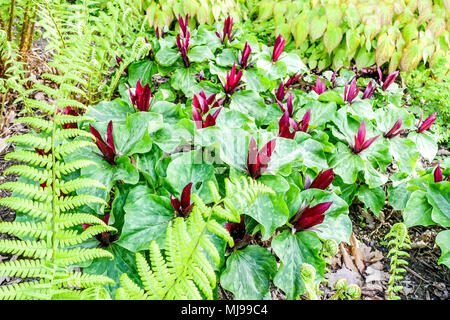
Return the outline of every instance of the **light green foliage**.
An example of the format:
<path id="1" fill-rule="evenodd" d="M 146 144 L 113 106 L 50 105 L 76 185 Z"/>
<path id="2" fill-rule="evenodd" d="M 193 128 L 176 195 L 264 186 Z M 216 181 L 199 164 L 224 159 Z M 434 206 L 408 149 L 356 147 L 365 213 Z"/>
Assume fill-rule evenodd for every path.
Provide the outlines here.
<path id="1" fill-rule="evenodd" d="M 162 0 L 158 1 L 150 1 L 150 3 L 146 9 L 146 17 L 150 26 L 161 29 L 170 25 L 173 21 L 177 19 L 180 13 L 183 17 L 187 14 L 192 18 L 195 18 L 199 24 L 212 24 L 216 21 L 222 20 L 229 15 L 237 22 L 241 20 L 242 14 L 244 13 L 241 9 L 239 0 Z"/>
<path id="2" fill-rule="evenodd" d="M 71 97 L 82 93 L 77 85 L 83 86 L 83 76 L 85 69 L 80 66 L 82 60 L 64 50 L 60 50 L 54 57 L 53 66 L 59 71 L 59 75 L 46 75 L 55 82 L 51 88 L 40 85 L 35 86 L 31 91 L 39 90 L 45 92 L 54 100 L 56 104 L 24 98 L 24 102 L 27 107 L 43 114 L 45 118 L 22 117 L 23 122 L 31 126 L 34 130 L 24 135 L 10 137 L 8 141 L 17 143 L 19 149 L 6 155 L 4 159 L 16 159 L 29 165 L 12 165 L 5 173 L 15 173 L 25 178 L 15 182 L 3 183 L 0 188 L 12 191 L 13 196 L 0 199 L 0 204 L 15 210 L 22 221 L 8 222 L 0 222 L 0 232 L 17 236 L 23 239 L 14 240 L 6 239 L 0 240 L 0 252 L 19 255 L 34 260 L 20 260 L 4 262 L 0 266 L 0 275 L 5 276 L 33 277 L 41 280 L 4 286 L 0 287 L 0 299 L 68 299 L 109 298 L 100 285 L 113 282 L 103 275 L 92 275 L 75 272 L 71 266 L 77 263 L 101 257 L 111 258 L 110 253 L 102 249 L 93 248 L 89 249 L 71 248 L 102 232 L 114 232 L 114 228 L 107 225 L 100 219 L 94 216 L 78 212 L 77 208 L 87 204 L 96 203 L 106 205 L 104 200 L 91 195 L 75 193 L 87 184 L 97 188 L 107 188 L 96 181 L 84 178 L 77 178 L 71 174 L 79 169 L 94 164 L 90 161 L 81 160 L 65 162 L 64 158 L 71 153 L 88 145 L 94 145 L 92 135 L 80 129 L 62 129 L 62 124 L 86 122 L 86 117 L 63 115 L 60 111 L 70 106 L 79 109 L 86 109 L 84 105 Z M 81 224 L 93 225 L 82 232 Z M 70 288 L 89 289 L 89 291 L 68 289 Z M 70 58 L 74 59 L 72 63 L 67 63 Z"/>
<path id="3" fill-rule="evenodd" d="M 388 289 L 385 291 L 388 295 L 388 299 L 393 300 L 397 300 L 401 298 L 395 294 L 400 290 L 404 287 L 400 285 L 395 285 L 395 282 L 403 279 L 403 275 L 401 275 L 407 271 L 401 266 L 405 266 L 409 263 L 403 257 L 409 257 L 409 254 L 403 250 L 411 248 L 409 244 L 411 243 L 409 238 L 408 233 L 406 226 L 402 223 L 397 223 L 392 226 L 390 231 L 385 237 L 386 240 L 390 239 L 387 246 L 391 248 L 387 256 L 387 257 L 391 257 L 390 267 L 391 276 L 388 282 Z"/>
<path id="4" fill-rule="evenodd" d="M 432 127 L 438 138 L 438 142 L 443 142 L 448 141 L 449 136 L 450 110 L 450 75 L 446 67 L 447 73 L 445 73 L 445 66 L 442 66 L 433 70 L 433 75 L 441 73 L 442 77 L 441 79 L 431 77 L 432 69 L 420 68 L 412 71 L 408 74 L 404 74 L 410 99 L 406 102 L 413 104 L 411 109 L 418 115 L 420 114 L 420 109 L 423 109 L 424 114 L 430 114 L 438 110 L 438 114 L 436 124 Z"/>
<path id="5" fill-rule="evenodd" d="M 258 195 L 274 192 L 264 185 L 249 178 L 243 178 L 239 179 L 226 180 L 226 196 L 222 199 L 213 182 L 208 184 L 214 201 L 212 207 L 206 206 L 198 196 L 192 193 L 192 199 L 195 205 L 189 217 L 185 219 L 179 217 L 167 228 L 164 249 L 164 258 L 158 245 L 153 241 L 149 247 L 150 266 L 144 256 L 140 253 L 136 253 L 136 262 L 141 280 L 144 286 L 144 290 L 135 284 L 125 273 L 121 277 L 121 287 L 116 292 L 116 299 L 165 299 L 169 300 L 178 299 L 213 299 L 213 290 L 217 283 L 216 275 L 213 267 L 206 257 L 205 252 L 218 264 L 220 259 L 217 249 L 211 241 L 207 231 L 212 233 L 227 241 L 231 248 L 235 245 L 233 239 L 222 225 L 215 218 L 223 218 L 233 222 L 239 222 L 241 213 L 244 207 L 252 203 Z"/>
<path id="6" fill-rule="evenodd" d="M 389 73 L 399 68 L 407 72 L 414 70 L 421 61 L 432 64 L 440 57 L 449 60 L 448 48 L 449 42 L 447 23 L 448 19 L 448 9 L 444 1 L 402 1 L 378 0 L 363 1 L 347 0 L 307 1 L 267 0 L 257 3 L 257 19 L 248 22 L 248 31 L 257 33 L 261 38 L 265 38 L 268 31 L 273 36 L 280 34 L 289 42 L 291 38 L 301 56 L 303 56 L 311 69 L 317 68 L 323 70 L 330 67 L 336 69 L 349 66 L 355 62 L 358 68 L 369 67 L 376 63 L 379 67 L 385 63 L 389 65 Z"/>

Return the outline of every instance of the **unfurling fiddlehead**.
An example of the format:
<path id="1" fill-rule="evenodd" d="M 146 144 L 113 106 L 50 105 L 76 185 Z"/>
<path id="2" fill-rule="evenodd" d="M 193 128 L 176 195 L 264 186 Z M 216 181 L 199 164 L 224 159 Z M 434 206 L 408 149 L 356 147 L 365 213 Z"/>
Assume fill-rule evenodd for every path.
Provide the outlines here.
<path id="1" fill-rule="evenodd" d="M 389 300 L 398 300 L 401 298 L 395 294 L 404 287 L 400 285 L 395 285 L 395 281 L 399 281 L 403 279 L 402 273 L 406 273 L 406 270 L 400 266 L 409 264 L 406 260 L 400 257 L 409 257 L 409 254 L 403 249 L 411 249 L 410 244 L 411 242 L 408 235 L 407 227 L 402 223 L 395 223 L 391 228 L 389 232 L 385 237 L 386 240 L 390 239 L 387 246 L 392 248 L 388 253 L 387 257 L 391 257 L 390 266 L 391 277 L 388 282 L 388 288 L 386 291 Z"/>

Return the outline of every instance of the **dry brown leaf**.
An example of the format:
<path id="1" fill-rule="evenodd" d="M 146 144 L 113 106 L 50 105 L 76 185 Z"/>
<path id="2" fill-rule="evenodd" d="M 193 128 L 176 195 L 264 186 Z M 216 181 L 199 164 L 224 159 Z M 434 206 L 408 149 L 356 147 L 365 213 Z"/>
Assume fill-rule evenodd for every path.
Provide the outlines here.
<path id="1" fill-rule="evenodd" d="M 324 276 L 330 281 L 331 287 L 335 282 L 340 279 L 346 279 L 348 284 L 355 284 L 361 287 L 364 283 L 363 279 L 360 274 L 356 271 L 352 271 L 344 266 L 343 267 L 335 272 L 331 273 L 328 273 Z"/>
<path id="2" fill-rule="evenodd" d="M 354 258 L 356 266 L 361 274 L 364 272 L 365 268 L 362 255 L 360 249 L 359 242 L 356 238 L 354 234 L 355 233 L 352 233 L 350 238 L 351 248 L 351 253 Z"/>
<path id="3" fill-rule="evenodd" d="M 2 154 L 3 150 L 5 150 L 7 146 L 6 139 L 2 138 L 0 138 L 0 154 Z"/>
<path id="4" fill-rule="evenodd" d="M 349 269 L 355 272 L 359 272 L 358 271 L 356 267 L 353 262 L 351 257 L 347 251 L 343 242 L 341 242 L 339 246 L 340 250 L 345 266 Z"/>

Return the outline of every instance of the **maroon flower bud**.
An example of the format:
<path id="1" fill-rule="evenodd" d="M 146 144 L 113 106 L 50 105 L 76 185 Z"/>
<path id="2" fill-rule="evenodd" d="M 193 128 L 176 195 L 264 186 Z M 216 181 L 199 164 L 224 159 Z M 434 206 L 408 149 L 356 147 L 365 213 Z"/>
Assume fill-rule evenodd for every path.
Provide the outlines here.
<path id="1" fill-rule="evenodd" d="M 193 202 L 191 205 L 191 188 L 193 183 L 191 182 L 185 186 L 181 194 L 181 201 L 176 198 L 172 195 L 170 195 L 170 199 L 172 207 L 176 211 L 177 215 L 183 217 L 187 217 L 191 211 L 194 205 Z"/>
<path id="2" fill-rule="evenodd" d="M 418 128 L 418 132 L 421 133 L 429 129 L 431 126 L 436 120 L 437 111 L 433 113 L 426 119 L 421 124 L 423 112 L 421 109 L 421 111 L 419 123 L 417 127 Z"/>
<path id="3" fill-rule="evenodd" d="M 333 169 L 331 168 L 324 172 L 320 171 L 318 175 L 314 180 L 309 187 L 310 188 L 314 188 L 324 190 L 331 184 L 334 178 Z M 306 187 L 305 185 L 305 189 L 307 189 Z"/>
<path id="4" fill-rule="evenodd" d="M 246 235 L 245 215 L 241 215 L 239 223 L 225 223 L 225 227 L 228 231 L 230 235 L 234 240 L 235 242 L 243 240 Z"/>
<path id="5" fill-rule="evenodd" d="M 181 54 L 185 66 L 187 69 L 190 65 L 190 63 L 187 52 L 188 52 L 189 42 L 190 34 L 187 30 L 187 32 L 185 35 L 185 36 L 180 37 L 180 34 L 178 34 L 176 40 L 176 44 Z"/>
<path id="6" fill-rule="evenodd" d="M 115 165 L 115 161 L 116 151 L 114 143 L 113 132 L 113 124 L 111 120 L 108 124 L 107 129 L 107 142 L 105 143 L 99 132 L 91 125 L 89 125 L 91 135 L 92 133 L 96 139 L 96 144 L 99 149 L 102 153 L 105 160 L 112 165 Z"/>
<path id="7" fill-rule="evenodd" d="M 305 132 L 307 132 L 308 127 L 310 119 L 311 109 L 310 110 L 309 108 L 303 117 L 302 122 L 301 120 L 302 125 L 301 126 L 300 131 Z"/>
<path id="8" fill-rule="evenodd" d="M 399 71 L 392 72 L 394 73 L 389 74 L 385 81 L 383 82 L 382 89 L 384 91 L 394 82 L 397 77 L 399 73 Z"/>
<path id="9" fill-rule="evenodd" d="M 357 96 L 359 92 L 360 88 L 357 88 L 356 85 L 356 78 L 353 78 L 349 87 L 347 83 L 346 83 L 345 87 L 344 96 L 344 101 L 349 102 L 349 104 L 352 104 L 353 101 Z"/>
<path id="10" fill-rule="evenodd" d="M 300 78 L 302 74 L 295 74 L 291 76 L 290 77 L 286 82 L 285 86 L 288 90 L 291 86 L 293 86 L 295 82 L 297 82 L 299 78 Z"/>
<path id="11" fill-rule="evenodd" d="M 373 95 L 375 88 L 374 82 L 372 79 L 366 88 L 362 96 L 362 99 L 370 99 Z"/>
<path id="12" fill-rule="evenodd" d="M 402 124 L 402 120 L 403 119 L 399 118 L 390 131 L 384 134 L 384 137 L 389 139 L 393 138 L 399 134 L 404 131 L 404 129 L 400 130 L 399 130 Z M 398 132 L 395 132 L 396 131 Z"/>
<path id="13" fill-rule="evenodd" d="M 324 213 L 329 209 L 333 202 L 323 202 L 325 203 L 320 203 L 311 208 L 309 204 L 304 208 L 301 207 L 291 221 L 293 226 L 296 231 L 300 231 L 309 229 L 316 225 L 317 225 L 323 222 L 325 217 Z"/>
<path id="14" fill-rule="evenodd" d="M 255 139 L 252 137 L 250 141 L 248 154 L 247 159 L 247 169 L 250 175 L 254 179 L 258 179 L 267 169 L 272 153 L 275 148 L 276 144 L 276 139 L 270 140 L 262 149 L 258 151 L 258 147 L 257 147 Z"/>
<path id="15" fill-rule="evenodd" d="M 225 93 L 230 94 L 230 95 L 236 91 L 242 76 L 242 70 L 240 70 L 236 74 L 236 66 L 234 62 L 231 72 L 227 71 L 225 87 L 224 86 Z"/>
<path id="16" fill-rule="evenodd" d="M 216 94 L 212 94 L 209 98 L 207 98 L 202 88 L 198 96 L 194 94 L 193 101 L 192 110 L 194 122 L 195 122 L 198 129 L 205 128 L 210 126 L 214 126 L 217 117 L 222 108 L 222 107 L 219 106 L 223 103 L 224 99 L 214 102 Z M 220 108 L 213 113 L 215 114 L 208 114 L 204 122 L 202 116 L 208 113 L 211 109 L 219 107 Z M 210 108 L 211 103 L 212 107 Z"/>
<path id="17" fill-rule="evenodd" d="M 331 78 L 330 81 L 332 83 L 333 87 L 336 87 L 336 75 L 337 71 L 336 69 L 333 73 Z"/>
<path id="18" fill-rule="evenodd" d="M 281 33 L 276 39 L 274 45 L 272 56 L 272 62 L 276 62 L 281 54 L 284 48 L 285 44 L 286 41 L 282 38 Z"/>
<path id="19" fill-rule="evenodd" d="M 197 80 L 197 81 L 206 80 L 206 78 L 203 70 L 199 71 L 201 72 L 195 74 L 195 76 Z"/>
<path id="20" fill-rule="evenodd" d="M 289 115 L 289 117 L 292 117 L 294 112 L 293 111 L 293 97 L 292 92 L 290 92 L 287 99 L 287 109 L 284 108 L 283 105 L 280 100 L 277 99 L 277 102 L 280 108 L 283 112 L 287 111 Z"/>
<path id="21" fill-rule="evenodd" d="M 183 38 L 185 38 L 187 34 L 187 28 L 189 24 L 188 18 L 188 14 L 186 14 L 184 22 L 180 13 L 178 19 L 178 20 L 180 28 L 181 36 Z"/>
<path id="22" fill-rule="evenodd" d="M 312 90 L 313 90 L 319 95 L 326 91 L 326 82 L 324 78 L 322 83 L 321 79 L 317 76 L 316 79 L 316 85 L 314 86 L 312 86 Z"/>
<path id="23" fill-rule="evenodd" d="M 439 165 L 438 165 L 434 171 L 434 180 L 437 184 L 437 182 L 442 182 L 443 180 L 443 176 L 442 171 Z"/>
<path id="24" fill-rule="evenodd" d="M 369 147 L 379 136 L 379 135 L 376 136 L 366 141 L 365 140 L 366 130 L 364 121 L 362 121 L 362 122 L 359 129 L 357 134 L 354 138 L 355 140 L 355 144 L 351 147 L 354 153 L 357 154 Z"/>
<path id="25" fill-rule="evenodd" d="M 229 16 L 225 19 L 224 24 L 222 36 L 219 32 L 216 31 L 216 36 L 220 39 L 222 44 L 225 42 L 226 37 L 227 37 L 229 42 L 231 42 L 234 40 L 234 36 L 236 32 L 232 33 L 233 19 Z"/>
<path id="26" fill-rule="evenodd" d="M 281 102 L 283 101 L 285 96 L 287 92 L 287 90 L 284 85 L 283 81 L 281 81 L 280 86 L 279 84 L 278 88 L 275 93 L 276 100 L 280 101 Z"/>
<path id="27" fill-rule="evenodd" d="M 278 136 L 281 137 L 289 139 L 293 139 L 297 130 L 295 130 L 295 127 L 293 132 L 290 131 L 291 125 L 289 114 L 287 110 L 283 112 L 283 115 L 278 122 L 279 126 L 279 131 Z"/>
<path id="28" fill-rule="evenodd" d="M 130 99 L 134 108 L 138 110 L 143 112 L 147 112 L 149 109 L 149 105 L 151 97 L 152 92 L 149 84 L 146 84 L 143 88 L 141 84 L 141 79 L 139 78 L 136 85 L 135 93 L 133 94 L 132 90 L 128 84 L 126 84 L 129 90 Z"/>
<path id="29" fill-rule="evenodd" d="M 239 62 L 239 63 L 242 69 L 247 69 L 248 65 L 248 61 L 251 51 L 250 45 L 249 47 L 247 40 L 246 42 Z"/>

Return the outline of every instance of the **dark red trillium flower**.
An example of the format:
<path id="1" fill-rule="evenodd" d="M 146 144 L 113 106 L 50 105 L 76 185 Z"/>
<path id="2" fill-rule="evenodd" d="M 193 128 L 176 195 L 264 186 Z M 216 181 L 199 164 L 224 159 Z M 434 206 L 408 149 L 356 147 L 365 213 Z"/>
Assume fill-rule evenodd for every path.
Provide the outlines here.
<path id="1" fill-rule="evenodd" d="M 134 108 L 138 110 L 143 112 L 147 112 L 149 109 L 149 105 L 152 93 L 151 90 L 150 85 L 147 83 L 143 88 L 141 84 L 141 79 L 139 78 L 136 85 L 136 89 L 134 95 L 132 92 L 131 87 L 126 84 L 129 90 L 130 99 Z"/>
<path id="2" fill-rule="evenodd" d="M 289 94 L 287 100 L 287 109 L 285 109 L 282 103 L 279 99 L 276 100 L 280 108 L 283 112 L 287 111 L 290 117 L 292 117 L 294 112 L 293 107 L 293 97 L 292 92 L 289 92 Z"/>
<path id="3" fill-rule="evenodd" d="M 380 68 L 378 67 L 377 69 L 380 81 L 381 84 L 381 82 L 383 83 L 382 88 L 383 91 L 385 91 L 395 80 L 398 76 L 399 75 L 399 71 L 396 71 L 388 75 L 388 76 L 384 82 L 383 82 L 382 77 L 383 79 L 382 73 Z"/>
<path id="4" fill-rule="evenodd" d="M 279 126 L 279 131 L 278 136 L 281 137 L 289 139 L 293 139 L 298 128 L 298 125 L 294 126 L 291 125 L 290 121 L 292 118 L 289 117 L 289 114 L 287 110 L 283 112 L 283 115 L 278 122 Z M 291 126 L 295 129 L 292 133 L 290 130 Z"/>
<path id="5" fill-rule="evenodd" d="M 420 118 L 417 126 L 418 130 L 417 129 L 418 133 L 421 133 L 429 129 L 431 126 L 436 120 L 437 111 L 433 113 L 426 119 L 422 122 L 422 120 L 423 112 L 421 108 Z"/>
<path id="6" fill-rule="evenodd" d="M 285 86 L 283 81 L 282 80 L 278 87 L 275 93 L 276 100 L 283 102 L 284 98 L 288 91 L 286 87 Z"/>
<path id="7" fill-rule="evenodd" d="M 349 102 L 347 103 L 352 104 L 353 101 L 357 96 L 360 90 L 360 88 L 357 88 L 356 85 L 356 78 L 353 78 L 349 87 L 347 83 L 346 82 L 344 93 L 344 101 Z"/>
<path id="8" fill-rule="evenodd" d="M 227 71 L 225 87 L 224 86 L 225 93 L 230 94 L 234 93 L 236 91 L 242 76 L 242 70 L 240 70 L 236 74 L 236 65 L 234 62 L 231 72 Z"/>
<path id="9" fill-rule="evenodd" d="M 310 119 L 311 109 L 308 109 L 304 115 L 301 121 L 297 123 L 293 118 L 289 117 L 289 113 L 286 109 L 283 114 L 278 123 L 279 125 L 279 137 L 281 137 L 289 139 L 293 139 L 297 131 L 307 132 L 308 127 Z M 291 126 L 294 130 L 292 133 L 290 130 Z"/>
<path id="10" fill-rule="evenodd" d="M 190 183 L 185 186 L 181 194 L 181 201 L 173 196 L 174 195 L 170 195 L 170 199 L 172 207 L 176 211 L 177 215 L 183 217 L 187 217 L 191 211 L 194 205 L 193 202 L 191 205 L 191 188 L 193 184 L 191 181 Z"/>
<path id="11" fill-rule="evenodd" d="M 282 38 L 281 33 L 276 39 L 274 45 L 272 56 L 272 62 L 276 62 L 281 54 L 284 48 L 286 40 Z"/>
<path id="12" fill-rule="evenodd" d="M 305 178 L 305 184 L 304 189 L 314 188 L 324 190 L 326 190 L 328 187 L 332 182 L 334 178 L 333 168 L 331 168 L 325 171 L 320 171 L 317 177 L 316 177 L 312 183 L 308 175 L 306 180 Z"/>
<path id="13" fill-rule="evenodd" d="M 164 38 L 165 34 L 163 29 L 162 28 L 160 33 L 159 27 L 156 27 L 156 36 L 159 41 L 160 38 Z"/>
<path id="14" fill-rule="evenodd" d="M 316 79 L 316 84 L 312 86 L 312 90 L 313 90 L 319 95 L 326 91 L 326 81 L 324 78 L 322 83 L 321 78 L 317 76 Z"/>
<path id="15" fill-rule="evenodd" d="M 198 96 L 194 94 L 192 108 L 193 118 L 195 122 L 198 129 L 209 127 L 215 125 L 215 121 L 222 108 L 221 105 L 223 103 L 224 99 L 214 102 L 216 94 L 212 94 L 209 98 L 207 98 L 202 88 Z M 220 107 L 220 108 L 215 111 L 214 114 L 208 114 L 205 120 L 203 120 L 203 115 L 207 114 L 211 109 L 216 108 Z M 211 108 L 210 107 L 211 104 L 213 104 Z"/>
<path id="16" fill-rule="evenodd" d="M 234 239 L 235 243 L 243 242 L 247 240 L 250 240 L 251 236 L 251 235 L 247 234 L 246 229 L 245 220 L 245 216 L 243 213 L 240 218 L 240 222 L 238 223 L 225 223 L 225 227 L 228 231 L 231 237 Z"/>
<path id="17" fill-rule="evenodd" d="M 105 142 L 98 131 L 91 125 L 89 125 L 90 131 L 90 133 L 94 135 L 96 139 L 96 144 L 99 149 L 102 153 L 105 160 L 112 165 L 115 165 L 115 161 L 116 151 L 114 143 L 113 132 L 113 125 L 111 120 L 108 124 L 107 129 L 107 140 L 106 144 Z"/>
<path id="18" fill-rule="evenodd" d="M 123 59 L 121 57 L 117 56 L 115 57 L 117 65 L 120 66 L 121 62 L 122 64 Z M 128 68 L 127 66 L 124 70 L 127 75 L 128 73 Z"/>
<path id="19" fill-rule="evenodd" d="M 206 80 L 206 78 L 203 70 L 202 70 L 198 73 L 194 74 L 194 77 L 195 75 L 197 81 Z"/>
<path id="20" fill-rule="evenodd" d="M 246 69 L 251 65 L 248 65 L 248 60 L 251 52 L 251 48 L 248 44 L 248 41 L 246 41 L 242 54 L 242 55 L 239 60 L 239 65 L 240 65 L 242 69 Z"/>
<path id="21" fill-rule="evenodd" d="M 267 169 L 272 153 L 275 148 L 276 144 L 276 138 L 269 141 L 262 149 L 258 151 L 258 148 L 255 139 L 252 137 L 249 144 L 249 149 L 247 159 L 247 170 L 250 175 L 253 179 L 258 179 Z"/>
<path id="22" fill-rule="evenodd" d="M 222 36 L 219 32 L 215 31 L 216 36 L 220 39 L 223 45 L 227 36 L 229 42 L 231 42 L 234 40 L 234 36 L 236 32 L 236 31 L 232 33 L 233 19 L 229 16 L 225 19 L 224 24 Z"/>
<path id="23" fill-rule="evenodd" d="M 78 112 L 74 109 L 71 107 L 65 107 L 63 112 L 62 113 L 63 114 L 65 115 L 78 116 Z M 61 125 L 62 128 L 65 129 L 77 129 L 78 127 L 77 123 L 76 122 L 74 123 L 66 123 Z M 57 113 L 61 113 L 61 110 L 61 109 L 57 108 Z"/>
<path id="24" fill-rule="evenodd" d="M 438 165 L 434 171 L 434 180 L 436 183 L 444 181 L 442 171 L 439 165 Z M 446 181 L 450 181 L 450 176 L 449 174 L 445 180 Z"/>
<path id="25" fill-rule="evenodd" d="M 331 78 L 330 81 L 332 84 L 333 88 L 336 87 L 336 75 L 337 71 L 336 69 L 333 73 Z"/>
<path id="26" fill-rule="evenodd" d="M 375 89 L 375 85 L 373 80 L 370 81 L 370 82 L 363 93 L 362 98 L 363 99 L 370 99 L 373 95 Z"/>
<path id="27" fill-rule="evenodd" d="M 355 140 L 355 144 L 351 147 L 354 153 L 357 154 L 369 147 L 379 136 L 379 135 L 376 136 L 366 141 L 365 140 L 366 130 L 364 121 L 362 121 L 362 122 L 359 129 L 357 134 L 354 138 Z"/>
<path id="28" fill-rule="evenodd" d="M 287 81 L 286 82 L 284 86 L 288 89 L 294 85 L 302 75 L 300 72 L 300 74 L 294 73 L 296 74 L 291 75 Z"/>
<path id="29" fill-rule="evenodd" d="M 118 240 L 119 236 L 118 234 L 114 234 L 114 235 L 110 232 L 103 232 L 100 234 L 95 235 L 95 238 L 100 242 L 99 247 L 99 248 L 103 248 L 108 246 L 113 242 L 117 240 Z M 101 220 L 106 224 L 108 225 L 110 217 L 110 214 L 106 214 Z M 87 224 L 82 224 L 83 229 L 85 230 L 92 226 L 93 225 Z"/>
<path id="30" fill-rule="evenodd" d="M 329 209 L 333 202 L 326 202 L 318 204 L 311 208 L 309 204 L 305 207 L 306 202 L 303 203 L 298 211 L 290 221 L 295 231 L 300 231 L 309 229 L 316 225 L 317 225 L 323 222 L 325 217 L 324 213 Z"/>
<path id="31" fill-rule="evenodd" d="M 181 36 L 183 38 L 185 38 L 187 34 L 187 28 L 189 24 L 188 15 L 187 13 L 184 21 L 180 13 L 178 19 L 178 20 L 180 28 Z"/>
<path id="32" fill-rule="evenodd" d="M 187 69 L 190 65 L 190 62 L 187 53 L 189 45 L 189 40 L 190 34 L 188 30 L 185 37 L 180 37 L 180 34 L 178 34 L 176 40 L 176 44 L 181 54 L 185 66 Z"/>
<path id="33" fill-rule="evenodd" d="M 399 130 L 402 124 L 402 118 L 399 118 L 389 132 L 385 133 L 384 136 L 384 137 L 389 139 L 393 138 L 402 132 L 406 130 L 404 129 Z"/>

